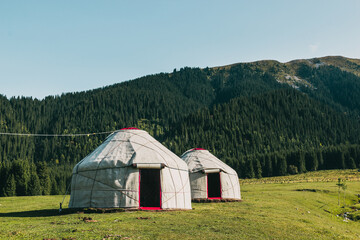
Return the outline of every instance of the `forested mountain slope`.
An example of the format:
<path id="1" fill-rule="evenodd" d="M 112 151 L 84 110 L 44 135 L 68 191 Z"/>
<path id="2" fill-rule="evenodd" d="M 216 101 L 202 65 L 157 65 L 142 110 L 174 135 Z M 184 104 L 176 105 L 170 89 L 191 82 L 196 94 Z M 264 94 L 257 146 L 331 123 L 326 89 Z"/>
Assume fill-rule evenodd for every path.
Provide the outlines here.
<path id="1" fill-rule="evenodd" d="M 190 147 L 201 146 L 207 148 L 234 167 L 242 177 L 267 176 L 314 170 L 314 167 L 305 167 L 291 162 L 290 153 L 308 156 L 308 166 L 312 161 L 309 157 L 320 152 L 331 149 L 332 156 L 343 148 L 345 163 L 326 165 L 318 165 L 324 168 L 353 167 L 359 164 L 356 147 L 359 141 L 360 79 L 359 74 L 360 70 L 359 60 L 340 57 L 321 58 L 280 63 L 276 61 L 263 61 L 203 69 L 186 67 L 169 73 L 161 73 L 89 91 L 47 97 L 42 100 L 23 97 L 10 99 L 0 96 L 0 132 L 64 134 L 73 133 L 89 133 L 111 131 L 130 126 L 138 127 L 145 130 L 178 154 Z M 36 185 L 38 181 L 48 181 L 46 175 L 53 174 L 51 180 L 51 193 L 64 192 L 66 183 L 71 175 L 71 168 L 103 141 L 106 135 L 90 135 L 81 137 L 36 137 L 0 136 L 0 196 L 14 186 L 17 195 L 33 194 L 22 187 L 33 175 L 32 184 Z M 285 162 L 276 159 L 286 159 L 287 168 L 283 171 L 269 171 L 268 163 L 273 161 L 274 169 L 279 169 L 278 162 Z M 17 179 L 21 172 L 27 172 L 20 186 Z M 259 168 L 251 175 L 251 169 Z"/>
<path id="2" fill-rule="evenodd" d="M 280 89 L 250 97 L 233 98 L 230 102 L 217 105 L 209 109 L 204 109 L 191 114 L 169 129 L 165 143 L 172 150 L 179 155 L 192 147 L 199 147 L 208 149 L 237 170 L 241 177 L 248 177 L 248 173 L 243 171 L 246 167 L 249 159 L 261 163 L 261 172 L 267 172 L 269 176 L 289 174 L 293 171 L 286 166 L 294 165 L 303 172 L 309 170 L 340 168 L 353 168 L 360 165 L 360 146 L 355 144 L 360 144 L 360 130 L 358 120 L 349 117 L 342 113 L 338 112 L 298 91 L 290 89 Z M 269 172 L 269 166 L 265 166 L 264 156 L 273 157 L 274 153 L 285 160 L 283 172 Z M 323 158 L 330 150 L 334 155 L 342 151 L 343 156 L 334 162 L 333 158 Z M 292 154 L 296 154 L 301 162 L 295 163 L 291 160 Z M 306 159 L 304 155 L 312 155 Z M 277 160 L 273 158 L 273 166 Z M 317 163 L 318 159 L 321 159 L 321 163 Z M 330 148 L 337 145 L 337 148 Z"/>

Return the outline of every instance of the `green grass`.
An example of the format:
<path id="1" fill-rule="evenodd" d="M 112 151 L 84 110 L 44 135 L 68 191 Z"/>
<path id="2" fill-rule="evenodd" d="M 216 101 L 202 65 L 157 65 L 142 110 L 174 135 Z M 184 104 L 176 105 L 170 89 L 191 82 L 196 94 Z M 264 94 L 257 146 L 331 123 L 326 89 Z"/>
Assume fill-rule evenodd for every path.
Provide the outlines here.
<path id="1" fill-rule="evenodd" d="M 360 222 L 350 221 L 345 222 L 343 217 L 337 215 L 349 210 L 351 206 L 356 208 L 359 204 L 355 205 L 357 200 L 356 194 L 360 194 L 360 181 L 347 181 L 346 202 L 347 207 L 338 206 L 338 190 L 336 184 L 337 177 L 334 181 L 314 181 L 330 174 L 335 177 L 336 173 L 329 171 L 324 171 L 317 173 L 307 174 L 286 177 L 272 178 L 273 183 L 268 179 L 268 184 L 263 184 L 263 180 L 252 180 L 251 184 L 245 180 L 241 181 L 243 202 L 221 203 L 201 203 L 193 204 L 193 210 L 183 211 L 150 212 L 140 211 L 113 213 L 78 213 L 59 215 L 57 208 L 63 196 L 14 197 L 0 198 L 0 239 L 41 239 L 45 238 L 68 239 L 154 239 L 296 239 L 360 239 Z M 98 222 L 84 222 L 83 217 L 90 217 Z M 351 171 L 338 172 L 339 176 L 351 175 Z"/>
<path id="2" fill-rule="evenodd" d="M 293 175 L 276 177 L 270 177 L 258 179 L 254 178 L 255 179 L 241 179 L 240 182 L 242 184 L 246 184 L 277 183 L 285 183 L 308 182 L 332 182 L 336 181 L 340 178 L 347 181 L 360 181 L 360 172 L 355 169 L 351 170 L 324 170 L 309 172 L 302 174 Z"/>

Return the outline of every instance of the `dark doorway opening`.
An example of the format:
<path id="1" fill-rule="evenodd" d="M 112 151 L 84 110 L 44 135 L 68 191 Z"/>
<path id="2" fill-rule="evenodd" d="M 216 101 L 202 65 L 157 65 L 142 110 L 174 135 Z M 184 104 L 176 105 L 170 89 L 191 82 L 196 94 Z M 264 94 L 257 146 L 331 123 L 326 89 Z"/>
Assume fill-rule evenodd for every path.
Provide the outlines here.
<path id="1" fill-rule="evenodd" d="M 208 173 L 207 176 L 207 182 L 208 198 L 211 199 L 220 199 L 221 197 L 221 186 L 220 177 L 220 173 Z"/>
<path id="2" fill-rule="evenodd" d="M 140 175 L 140 208 L 145 209 L 161 209 L 161 193 L 160 174 L 160 170 L 158 169 L 139 169 Z"/>

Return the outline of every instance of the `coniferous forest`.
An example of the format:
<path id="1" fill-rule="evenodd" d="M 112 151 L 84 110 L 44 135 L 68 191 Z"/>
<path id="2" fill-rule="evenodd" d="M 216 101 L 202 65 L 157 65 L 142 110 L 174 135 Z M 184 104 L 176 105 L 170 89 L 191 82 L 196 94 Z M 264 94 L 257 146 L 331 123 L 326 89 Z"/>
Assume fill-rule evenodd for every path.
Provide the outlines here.
<path id="1" fill-rule="evenodd" d="M 106 138 L 107 134 L 91 134 L 114 131 L 126 127 L 136 127 L 147 131 L 154 137 L 178 155 L 191 148 L 198 147 L 205 148 L 235 169 L 241 178 L 257 178 L 293 174 L 324 169 L 333 169 L 360 168 L 360 61 L 341 57 L 327 57 L 318 59 L 300 60 L 284 63 L 273 61 L 234 64 L 229 66 L 203 69 L 186 67 L 169 73 L 161 73 L 89 91 L 63 94 L 59 96 L 49 96 L 41 100 L 25 97 L 7 98 L 0 95 L 0 133 L 18 133 L 67 134 L 90 133 L 82 136 L 28 136 L 0 135 L 0 196 L 64 194 L 70 182 L 73 166 L 98 146 Z"/>

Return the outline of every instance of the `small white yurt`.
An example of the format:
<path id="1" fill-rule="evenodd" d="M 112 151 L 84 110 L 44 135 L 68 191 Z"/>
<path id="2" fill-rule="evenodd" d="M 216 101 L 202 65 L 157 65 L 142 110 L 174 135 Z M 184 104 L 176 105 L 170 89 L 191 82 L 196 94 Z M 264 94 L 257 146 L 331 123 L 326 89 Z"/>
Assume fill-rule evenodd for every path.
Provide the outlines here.
<path id="1" fill-rule="evenodd" d="M 126 128 L 115 132 L 108 136 L 106 140 L 97 148 L 75 166 L 73 170 L 69 208 L 120 208 L 159 209 L 191 209 L 191 194 L 188 170 L 187 164 L 177 156 L 152 137 L 145 131 L 134 128 Z"/>
<path id="2" fill-rule="evenodd" d="M 206 150 L 201 148 L 195 148 L 185 152 L 181 157 L 187 164 L 189 169 L 192 200 L 210 200 L 214 199 L 241 200 L 239 179 L 236 171 L 223 162 Z"/>

